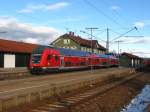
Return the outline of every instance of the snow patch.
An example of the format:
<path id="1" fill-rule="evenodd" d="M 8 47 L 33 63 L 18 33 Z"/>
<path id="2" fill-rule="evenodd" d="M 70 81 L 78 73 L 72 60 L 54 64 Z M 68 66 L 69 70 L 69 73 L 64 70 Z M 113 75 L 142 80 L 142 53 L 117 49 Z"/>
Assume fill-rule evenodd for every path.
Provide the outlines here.
<path id="1" fill-rule="evenodd" d="M 145 86 L 142 90 L 140 94 L 135 97 L 128 106 L 122 109 L 121 112 L 144 112 L 144 111 L 149 103 L 150 103 L 150 85 L 145 85 Z"/>

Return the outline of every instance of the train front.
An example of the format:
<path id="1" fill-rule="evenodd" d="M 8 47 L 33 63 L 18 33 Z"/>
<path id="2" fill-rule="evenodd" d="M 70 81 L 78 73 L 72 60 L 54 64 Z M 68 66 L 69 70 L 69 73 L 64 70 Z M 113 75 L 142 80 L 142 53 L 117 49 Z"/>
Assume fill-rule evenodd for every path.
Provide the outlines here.
<path id="1" fill-rule="evenodd" d="M 30 69 L 31 73 L 40 72 L 44 71 L 43 70 L 43 68 L 45 65 L 43 62 L 43 55 L 46 47 L 44 46 L 39 46 L 33 50 L 31 55 L 30 64 Z"/>
<path id="2" fill-rule="evenodd" d="M 49 46 L 41 46 L 37 47 L 37 48 L 33 50 L 31 57 L 30 64 L 30 69 L 31 73 L 39 73 L 43 72 L 42 73 L 47 71 L 51 71 L 58 70 L 60 66 L 60 52 L 54 48 Z"/>

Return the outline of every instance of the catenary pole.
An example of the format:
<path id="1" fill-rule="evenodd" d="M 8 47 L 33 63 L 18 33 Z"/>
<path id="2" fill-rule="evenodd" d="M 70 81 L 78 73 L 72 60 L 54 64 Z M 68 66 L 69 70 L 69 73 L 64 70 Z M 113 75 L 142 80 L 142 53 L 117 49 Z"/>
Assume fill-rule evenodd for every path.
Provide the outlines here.
<path id="1" fill-rule="evenodd" d="M 91 53 L 93 53 L 93 30 L 99 29 L 95 27 L 89 27 L 85 29 L 90 30 L 91 34 L 91 38 L 90 36 L 91 42 Z M 90 65 L 91 69 L 91 74 L 92 72 L 93 67 L 92 64 L 92 54 L 91 57 L 91 62 L 90 60 L 91 67 Z"/>

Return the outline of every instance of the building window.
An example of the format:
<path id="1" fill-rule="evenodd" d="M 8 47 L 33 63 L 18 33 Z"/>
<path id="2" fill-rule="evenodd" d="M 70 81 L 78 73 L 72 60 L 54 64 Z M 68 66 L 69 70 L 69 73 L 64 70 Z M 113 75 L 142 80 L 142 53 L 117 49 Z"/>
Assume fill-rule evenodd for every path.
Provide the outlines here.
<path id="1" fill-rule="evenodd" d="M 76 46 L 71 46 L 73 47 L 69 47 L 72 49 L 76 49 Z"/>
<path id="2" fill-rule="evenodd" d="M 74 49 L 77 49 L 76 45 L 75 47 L 74 45 Z"/>
<path id="3" fill-rule="evenodd" d="M 92 49 L 90 47 L 90 52 L 92 52 Z"/>
<path id="4" fill-rule="evenodd" d="M 97 51 L 98 50 L 94 49 L 94 53 L 97 53 Z"/>
<path id="5" fill-rule="evenodd" d="M 64 39 L 64 44 L 70 44 L 70 39 Z"/>
<path id="6" fill-rule="evenodd" d="M 84 47 L 81 47 L 81 50 L 84 51 Z"/>

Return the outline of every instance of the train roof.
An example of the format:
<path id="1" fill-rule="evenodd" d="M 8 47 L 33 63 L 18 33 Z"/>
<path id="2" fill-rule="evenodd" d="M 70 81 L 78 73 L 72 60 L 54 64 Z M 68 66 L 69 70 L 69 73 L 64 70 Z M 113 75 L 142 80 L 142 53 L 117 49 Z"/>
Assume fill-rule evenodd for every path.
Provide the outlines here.
<path id="1" fill-rule="evenodd" d="M 40 45 L 38 46 L 34 49 L 33 49 L 32 53 L 42 53 L 45 48 L 54 48 L 50 46 Z"/>
<path id="2" fill-rule="evenodd" d="M 103 54 L 97 54 L 97 57 L 104 58 L 108 58 L 110 56 Z"/>
<path id="3" fill-rule="evenodd" d="M 82 51 L 69 49 L 61 48 L 57 48 L 60 52 L 61 55 L 70 56 L 78 56 L 85 57 L 91 55 L 89 54 L 91 53 Z"/>
<path id="4" fill-rule="evenodd" d="M 69 49 L 61 48 L 56 48 L 52 46 L 47 46 L 41 45 L 39 46 L 33 50 L 33 53 L 42 53 L 45 48 L 54 49 L 59 50 L 61 55 L 70 56 L 78 56 L 85 57 L 90 55 L 92 53 L 82 51 Z"/>
<path id="5" fill-rule="evenodd" d="M 70 49 L 60 48 L 56 48 L 52 46 L 47 46 L 41 45 L 39 46 L 33 50 L 33 53 L 42 53 L 45 48 L 54 49 L 59 50 L 61 55 L 70 56 L 78 56 L 82 57 L 91 56 L 92 54 L 88 52 L 76 50 Z M 117 58 L 115 56 L 104 54 L 96 54 L 95 53 L 96 57 L 105 58 Z"/>

